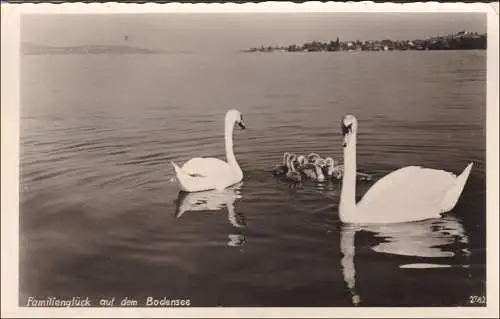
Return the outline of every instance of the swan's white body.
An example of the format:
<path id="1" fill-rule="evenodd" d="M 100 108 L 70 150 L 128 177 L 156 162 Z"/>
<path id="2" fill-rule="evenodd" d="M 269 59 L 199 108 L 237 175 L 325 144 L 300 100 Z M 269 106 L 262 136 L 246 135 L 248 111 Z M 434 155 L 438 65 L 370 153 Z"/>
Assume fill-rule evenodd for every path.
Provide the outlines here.
<path id="1" fill-rule="evenodd" d="M 224 189 L 241 181 L 243 177 L 243 173 L 237 162 L 233 149 L 233 132 L 235 123 L 238 123 L 243 129 L 244 127 L 240 112 L 236 110 L 229 110 L 226 115 L 225 120 L 225 139 L 226 161 L 215 158 L 206 158 L 200 157 L 194 158 L 188 161 L 181 167 L 172 162 L 180 189 L 187 192 L 196 192 L 216 189 L 220 190 Z"/>
<path id="2" fill-rule="evenodd" d="M 357 119 L 351 115 L 347 115 L 343 121 L 344 145 L 344 171 L 339 209 L 340 220 L 347 223 L 394 223 L 415 221 L 438 217 L 454 208 L 462 192 L 471 170 L 473 163 L 469 164 L 459 176 L 445 171 L 414 166 L 404 167 L 388 174 L 373 185 L 356 205 L 355 199 L 356 187 L 356 145 Z"/>

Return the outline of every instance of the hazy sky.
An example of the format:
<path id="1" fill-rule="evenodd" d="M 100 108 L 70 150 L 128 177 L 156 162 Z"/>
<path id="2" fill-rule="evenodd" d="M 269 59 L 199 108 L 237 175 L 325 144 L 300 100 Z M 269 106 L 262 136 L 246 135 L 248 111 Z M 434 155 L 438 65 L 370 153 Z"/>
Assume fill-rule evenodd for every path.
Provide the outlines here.
<path id="1" fill-rule="evenodd" d="M 455 33 L 462 30 L 486 33 L 486 14 L 480 13 L 300 13 L 232 14 L 199 14 L 75 15 L 52 15 L 24 16 L 22 21 L 21 40 L 49 45 L 126 44 L 139 47 L 177 51 L 222 51 L 243 49 L 262 44 L 278 45 L 297 44 L 315 40 L 323 41 L 332 40 L 339 36 L 341 40 L 414 39 L 425 38 L 431 36 Z M 128 42 L 124 42 L 124 36 L 128 34 Z"/>

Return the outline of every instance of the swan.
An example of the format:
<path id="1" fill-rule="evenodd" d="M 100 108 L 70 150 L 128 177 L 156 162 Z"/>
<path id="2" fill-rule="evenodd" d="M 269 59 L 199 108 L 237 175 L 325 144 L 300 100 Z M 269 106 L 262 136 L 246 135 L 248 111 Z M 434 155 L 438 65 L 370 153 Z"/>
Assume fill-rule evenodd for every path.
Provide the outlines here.
<path id="1" fill-rule="evenodd" d="M 171 163 L 174 168 L 179 185 L 181 190 L 188 192 L 195 192 L 215 189 L 220 190 L 224 189 L 241 181 L 243 177 L 243 173 L 237 162 L 233 149 L 233 130 L 236 123 L 243 129 L 245 129 L 245 125 L 242 118 L 242 114 L 237 110 L 232 109 L 227 111 L 225 118 L 225 141 L 226 161 L 215 158 L 207 158 L 199 157 L 193 158 L 180 167 L 171 160 Z"/>
<path id="2" fill-rule="evenodd" d="M 276 166 L 272 171 L 273 175 L 285 175 L 288 170 L 287 162 L 288 158 L 291 154 L 292 153 L 286 152 L 285 152 L 283 156 L 283 160 L 282 164 Z"/>
<path id="3" fill-rule="evenodd" d="M 291 154 L 288 158 L 288 168 L 289 168 L 285 176 L 286 176 L 286 178 L 294 182 L 299 183 L 302 181 L 302 177 L 300 173 L 296 171 L 294 164 L 295 159 L 296 161 L 296 156 L 295 154 Z"/>
<path id="4" fill-rule="evenodd" d="M 322 182 L 326 179 L 323 173 L 322 168 L 317 162 L 319 161 L 317 160 L 313 163 L 308 163 L 307 158 L 302 155 L 298 157 L 299 167 L 300 172 L 313 181 Z"/>
<path id="5" fill-rule="evenodd" d="M 379 180 L 369 189 L 358 203 L 355 202 L 356 192 L 356 143 L 358 123 L 356 117 L 352 115 L 346 115 L 342 121 L 344 164 L 344 170 L 339 208 L 339 216 L 341 221 L 347 223 L 393 223 L 415 221 L 438 217 L 454 208 L 463 190 L 470 173 L 473 163 L 469 163 L 462 173 L 458 176 L 447 171 L 413 166 L 404 167 L 390 173 Z"/>

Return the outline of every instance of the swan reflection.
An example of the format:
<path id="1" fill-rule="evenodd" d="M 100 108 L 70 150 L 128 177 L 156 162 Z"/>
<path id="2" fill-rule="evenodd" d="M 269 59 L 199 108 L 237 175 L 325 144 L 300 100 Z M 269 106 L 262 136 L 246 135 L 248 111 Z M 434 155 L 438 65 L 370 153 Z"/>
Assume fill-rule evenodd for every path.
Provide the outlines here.
<path id="1" fill-rule="evenodd" d="M 445 216 L 437 219 L 430 219 L 417 222 L 379 225 L 369 225 L 343 224 L 341 230 L 341 268 L 345 282 L 352 296 L 352 302 L 356 307 L 361 301 L 361 297 L 357 294 L 355 286 L 355 256 L 356 246 L 355 237 L 358 232 L 365 231 L 376 234 L 374 236 L 381 241 L 370 249 L 376 252 L 381 253 L 422 258 L 426 258 L 426 263 L 400 264 L 398 268 L 436 268 L 469 267 L 469 265 L 454 265 L 443 263 L 443 258 L 448 259 L 454 257 L 467 257 L 471 254 L 467 248 L 469 240 L 461 223 L 458 219 L 452 216 Z"/>
<path id="2" fill-rule="evenodd" d="M 237 213 L 235 209 L 235 204 L 236 200 L 242 198 L 241 191 L 242 182 L 241 182 L 233 186 L 222 190 L 214 190 L 190 193 L 184 192 L 179 192 L 176 211 L 176 217 L 179 218 L 187 211 L 220 211 L 227 207 L 228 215 L 228 219 L 231 225 L 237 228 L 244 228 L 246 225 L 244 216 L 240 213 Z M 246 238 L 241 234 L 228 234 L 228 246 L 237 247 L 246 244 Z"/>
<path id="3" fill-rule="evenodd" d="M 227 244 L 229 246 L 234 247 L 238 247 L 242 246 L 246 244 L 246 237 L 240 234 L 230 234 L 228 235 L 229 241 Z"/>

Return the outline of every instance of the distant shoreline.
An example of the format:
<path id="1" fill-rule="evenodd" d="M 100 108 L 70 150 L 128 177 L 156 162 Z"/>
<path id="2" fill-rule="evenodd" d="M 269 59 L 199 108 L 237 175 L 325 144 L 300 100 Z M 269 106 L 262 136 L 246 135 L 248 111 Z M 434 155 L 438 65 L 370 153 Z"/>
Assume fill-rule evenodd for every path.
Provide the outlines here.
<path id="1" fill-rule="evenodd" d="M 49 46 L 30 43 L 22 43 L 21 48 L 21 54 L 26 55 L 71 55 L 100 54 L 159 54 L 182 53 L 191 53 L 182 51 L 174 52 L 147 49 L 125 45 L 93 45 L 71 46 L 58 47 L 54 46 Z"/>
<path id="2" fill-rule="evenodd" d="M 456 34 L 414 40 L 391 40 L 387 39 L 383 40 L 351 41 L 340 41 L 338 36 L 335 41 L 326 42 L 314 41 L 298 45 L 294 44 L 286 46 L 261 46 L 243 50 L 241 52 L 251 53 L 256 52 L 326 52 L 359 51 L 417 51 L 440 50 L 486 50 L 487 46 L 487 35 L 474 32 L 461 31 Z"/>

